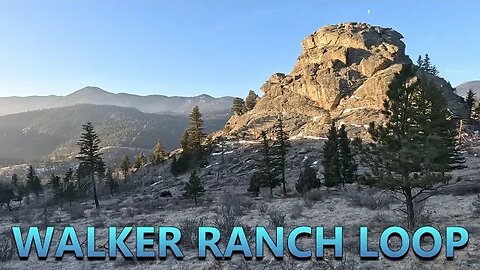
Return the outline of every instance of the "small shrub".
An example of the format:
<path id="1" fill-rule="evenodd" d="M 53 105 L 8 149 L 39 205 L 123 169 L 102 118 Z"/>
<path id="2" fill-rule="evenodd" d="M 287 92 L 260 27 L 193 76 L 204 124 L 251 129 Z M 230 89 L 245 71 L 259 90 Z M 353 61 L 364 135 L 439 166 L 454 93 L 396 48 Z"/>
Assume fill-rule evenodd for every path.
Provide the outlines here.
<path id="1" fill-rule="evenodd" d="M 265 203 L 261 203 L 258 207 L 259 212 L 264 214 L 267 213 L 268 209 L 268 207 Z"/>
<path id="2" fill-rule="evenodd" d="M 76 220 L 80 219 L 85 218 L 85 212 L 84 208 L 80 205 L 76 205 L 78 206 L 73 206 L 68 208 L 67 211 L 69 213 L 71 221 L 72 220 Z"/>
<path id="3" fill-rule="evenodd" d="M 134 209 L 129 207 L 130 208 L 126 208 L 123 212 L 122 216 L 125 218 L 131 218 L 135 217 L 136 214 Z"/>
<path id="4" fill-rule="evenodd" d="M 283 227 L 285 223 L 285 214 L 282 213 L 274 210 L 269 213 L 269 220 L 270 224 L 274 227 Z"/>
<path id="5" fill-rule="evenodd" d="M 320 201 L 320 202 L 324 201 L 325 197 L 323 192 L 322 191 L 317 189 L 312 189 L 314 190 L 310 190 L 305 193 L 305 199 L 311 201 Z"/>
<path id="6" fill-rule="evenodd" d="M 183 244 L 185 248 L 194 248 L 197 246 L 198 242 L 198 236 L 197 231 L 198 227 L 205 225 L 205 221 L 202 217 L 198 219 L 185 219 L 179 223 L 179 228 L 182 232 L 182 244 Z"/>
<path id="7" fill-rule="evenodd" d="M 231 233 L 234 227 L 239 226 L 240 220 L 239 222 L 240 218 L 238 211 L 237 213 L 233 208 L 224 205 L 220 209 L 214 219 L 214 224 L 220 231 L 222 233 L 222 237 L 228 237 Z"/>
<path id="8" fill-rule="evenodd" d="M 477 216 L 479 216 L 480 214 L 480 195 L 478 195 L 474 201 L 472 203 L 473 209 L 473 213 Z"/>
<path id="9" fill-rule="evenodd" d="M 351 190 L 347 192 L 347 196 L 351 205 L 355 207 L 365 207 L 371 210 L 384 209 L 388 208 L 392 201 L 388 196 L 378 195 L 375 191 L 369 190 Z"/>
<path id="10" fill-rule="evenodd" d="M 414 206 L 415 224 L 419 227 L 432 224 L 432 216 L 434 212 L 435 211 L 425 209 L 425 201 L 421 201 L 423 202 L 413 204 L 415 205 Z"/>
<path id="11" fill-rule="evenodd" d="M 13 239 L 5 234 L 0 234 L 0 262 L 4 262 L 8 261 L 12 259 L 15 253 L 15 251 Z"/>

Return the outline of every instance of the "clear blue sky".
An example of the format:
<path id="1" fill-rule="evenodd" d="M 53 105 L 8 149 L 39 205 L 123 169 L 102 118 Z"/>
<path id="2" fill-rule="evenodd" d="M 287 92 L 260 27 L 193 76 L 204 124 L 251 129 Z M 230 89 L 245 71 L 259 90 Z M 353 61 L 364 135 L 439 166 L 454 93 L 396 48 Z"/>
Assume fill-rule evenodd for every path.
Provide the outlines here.
<path id="1" fill-rule="evenodd" d="M 215 96 L 231 95 L 244 96 L 250 88 L 256 90 L 275 72 L 290 72 L 301 49 L 300 44 L 302 39 L 323 25 L 351 21 L 359 21 L 394 28 L 404 35 L 408 54 L 414 59 L 421 53 L 428 52 L 444 77 L 455 85 L 465 81 L 480 79 L 479 58 L 480 1 L 371 1 L 363 0 L 341 1 L 256 0 L 240 1 L 222 1 L 84 0 L 0 0 L 0 96 L 66 94 L 88 85 L 98 86 L 113 92 L 127 92 L 139 94 L 193 95 L 205 93 Z"/>

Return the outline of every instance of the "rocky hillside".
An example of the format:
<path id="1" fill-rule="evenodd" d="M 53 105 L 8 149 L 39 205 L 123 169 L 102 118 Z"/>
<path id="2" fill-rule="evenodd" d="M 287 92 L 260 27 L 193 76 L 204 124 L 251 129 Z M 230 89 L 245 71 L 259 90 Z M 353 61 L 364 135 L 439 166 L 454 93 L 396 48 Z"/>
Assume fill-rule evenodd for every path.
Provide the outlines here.
<path id="1" fill-rule="evenodd" d="M 224 131 L 233 134 L 242 134 L 257 137 L 261 130 L 270 128 L 279 114 L 283 115 L 287 129 L 292 137 L 323 136 L 328 128 L 328 123 L 333 120 L 346 124 L 351 133 L 360 134 L 365 133 L 365 127 L 369 122 L 381 120 L 381 111 L 388 87 L 394 76 L 404 65 L 413 63 L 405 53 L 405 45 L 402 40 L 403 36 L 395 30 L 361 23 L 346 23 L 344 24 L 325 26 L 303 40 L 301 53 L 296 64 L 290 74 L 276 73 L 260 88 L 265 94 L 258 102 L 255 108 L 242 116 L 233 116 L 229 121 Z M 419 70 L 417 76 L 433 80 L 442 89 L 449 106 L 459 117 L 467 117 L 467 112 L 463 99 L 454 93 L 453 89 L 444 79 L 436 77 Z"/>

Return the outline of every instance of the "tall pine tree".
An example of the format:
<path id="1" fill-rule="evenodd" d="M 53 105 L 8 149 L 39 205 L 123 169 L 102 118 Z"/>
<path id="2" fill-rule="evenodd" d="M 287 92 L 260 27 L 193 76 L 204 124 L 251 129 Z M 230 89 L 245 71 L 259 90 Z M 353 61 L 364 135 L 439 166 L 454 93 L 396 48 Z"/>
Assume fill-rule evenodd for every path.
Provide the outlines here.
<path id="1" fill-rule="evenodd" d="M 273 197 L 273 189 L 281 184 L 281 180 L 280 180 L 276 171 L 275 170 L 275 166 L 274 161 L 275 157 L 272 149 L 271 148 L 270 142 L 265 131 L 262 131 L 261 134 L 262 142 L 261 140 L 262 148 L 262 160 L 260 164 L 260 175 L 261 179 L 262 187 L 266 187 L 270 189 L 270 196 Z"/>
<path id="2" fill-rule="evenodd" d="M 128 173 L 130 169 L 130 161 L 128 155 L 125 154 L 121 160 L 120 163 L 120 168 L 119 168 L 122 173 L 124 180 L 126 180 L 128 176 Z"/>
<path id="3" fill-rule="evenodd" d="M 73 170 L 70 168 L 67 172 L 62 180 L 63 192 L 63 198 L 64 200 L 69 202 L 70 206 L 77 195 L 77 187 L 75 183 L 73 178 L 74 174 Z"/>
<path id="4" fill-rule="evenodd" d="M 40 178 L 38 177 L 34 168 L 30 165 L 28 169 L 26 177 L 27 181 L 27 189 L 29 193 L 34 193 L 37 198 L 39 197 L 39 194 L 43 189 Z"/>
<path id="5" fill-rule="evenodd" d="M 287 196 L 286 181 L 285 173 L 286 169 L 286 160 L 289 148 L 290 148 L 290 144 L 289 140 L 288 135 L 284 130 L 283 120 L 280 115 L 277 120 L 275 127 L 275 134 L 276 138 L 273 147 L 273 153 L 275 156 L 273 163 L 275 172 L 280 176 L 280 180 L 282 184 L 283 188 L 283 192 L 285 197 Z"/>
<path id="6" fill-rule="evenodd" d="M 54 202 L 55 200 L 56 205 L 62 204 L 63 200 L 63 188 L 61 182 L 61 178 L 58 176 L 54 174 L 52 174 L 50 178 L 49 184 L 50 184 L 53 196 Z"/>
<path id="7" fill-rule="evenodd" d="M 204 132 L 203 122 L 202 115 L 200 111 L 198 106 L 194 106 L 190 115 L 190 125 L 188 130 L 189 150 L 190 151 L 199 156 L 202 152 L 202 143 L 206 136 Z"/>
<path id="8" fill-rule="evenodd" d="M 330 129 L 328 132 L 327 139 L 324 144 L 323 151 L 322 163 L 323 167 L 324 185 L 327 187 L 333 187 L 341 183 L 340 159 L 339 155 L 338 146 L 338 136 L 336 127 L 334 122 L 332 122 Z"/>
<path id="9" fill-rule="evenodd" d="M 363 150 L 361 159 L 363 164 L 371 169 L 363 175 L 365 183 L 385 189 L 402 198 L 405 206 L 402 210 L 407 214 L 408 227 L 415 228 L 415 204 L 425 200 L 432 196 L 438 188 L 448 183 L 451 177 L 448 172 L 462 167 L 463 159 L 456 147 L 456 122 L 448 108 L 440 90 L 434 84 L 427 82 L 421 82 L 415 78 L 415 69 L 411 66 L 404 66 L 391 83 L 387 92 L 387 99 L 384 103 L 384 113 L 388 120 L 385 125 L 377 126 L 371 123 L 369 132 L 374 142 L 366 146 Z"/>
<path id="10" fill-rule="evenodd" d="M 94 200 L 96 208 L 99 209 L 100 205 L 98 199 L 96 186 L 95 175 L 97 173 L 103 174 L 104 171 L 103 162 L 100 151 L 100 140 L 94 129 L 94 127 L 90 121 L 82 126 L 83 132 L 79 141 L 78 144 L 80 147 L 79 153 L 76 158 L 80 161 L 80 165 L 84 168 L 86 173 L 89 177 L 93 195 Z"/>
<path id="11" fill-rule="evenodd" d="M 243 99 L 237 97 L 233 99 L 232 108 L 232 112 L 237 115 L 241 115 L 244 113 L 245 109 L 245 103 Z"/>
<path id="12" fill-rule="evenodd" d="M 340 181 L 343 185 L 352 183 L 356 180 L 357 176 L 357 165 L 355 161 L 354 156 L 351 149 L 351 144 L 347 134 L 345 125 L 341 125 L 341 127 L 338 132 L 338 149 L 339 153 L 340 175 Z"/>
<path id="13" fill-rule="evenodd" d="M 469 90 L 465 99 L 467 105 L 469 110 L 469 115 L 471 118 L 472 112 L 473 111 L 476 101 L 475 94 L 472 89 L 469 89 Z"/>

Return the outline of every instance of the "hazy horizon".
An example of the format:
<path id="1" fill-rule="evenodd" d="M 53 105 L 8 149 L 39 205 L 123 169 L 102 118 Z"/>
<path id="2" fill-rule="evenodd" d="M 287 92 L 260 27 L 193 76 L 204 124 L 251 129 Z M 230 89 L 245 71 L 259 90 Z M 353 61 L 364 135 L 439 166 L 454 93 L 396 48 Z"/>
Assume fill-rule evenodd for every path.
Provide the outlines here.
<path id="1" fill-rule="evenodd" d="M 250 88 L 258 92 L 260 87 L 275 72 L 289 73 L 294 65 L 301 49 L 301 40 L 324 25 L 352 21 L 364 22 L 385 27 L 391 27 L 403 34 L 407 53 L 414 62 L 419 54 L 429 53 L 440 74 L 454 86 L 464 82 L 480 79 L 480 72 L 473 56 L 480 41 L 480 37 L 470 33 L 470 29 L 477 29 L 471 22 L 478 22 L 476 12 L 480 7 L 480 3 L 459 1 L 436 6 L 436 2 L 374 1 L 367 2 L 345 1 L 333 3 L 310 1 L 299 4 L 295 1 L 276 2 L 270 1 L 244 1 L 240 3 L 225 3 L 218 1 L 199 3 L 191 1 L 176 2 L 124 1 L 75 1 L 61 2 L 49 0 L 34 1 L 8 1 L 0 3 L 0 34 L 5 38 L 0 44 L 0 96 L 30 96 L 67 95 L 88 85 L 99 87 L 113 93 L 125 93 L 141 95 L 194 96 L 205 94 L 216 97 L 227 96 L 245 96 Z M 434 9 L 435 16 L 424 16 Z"/>

